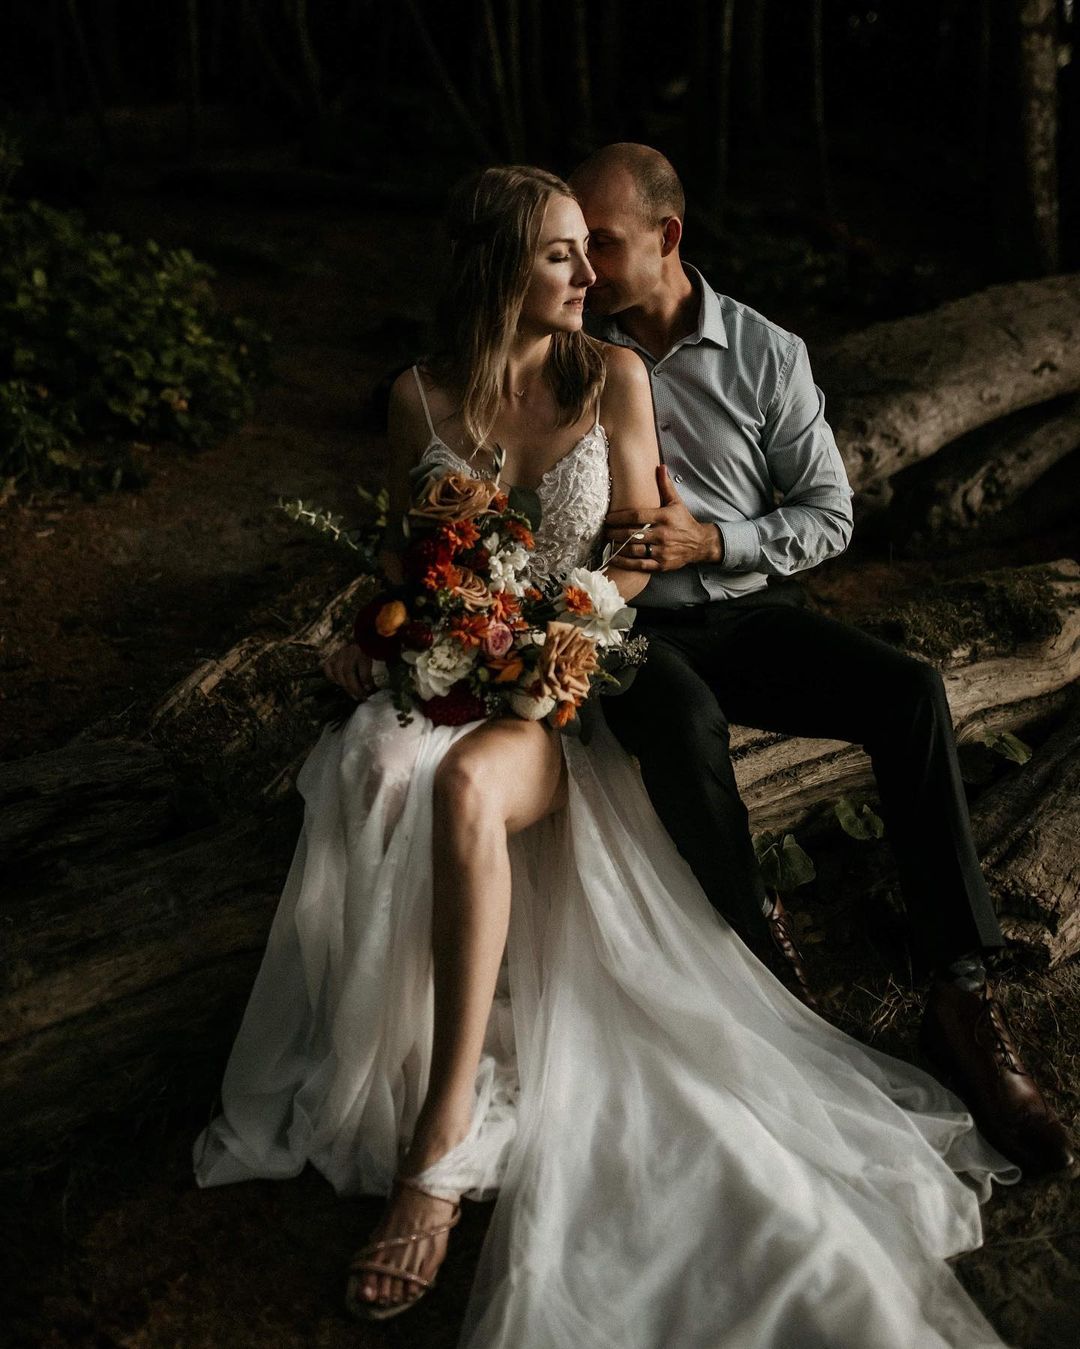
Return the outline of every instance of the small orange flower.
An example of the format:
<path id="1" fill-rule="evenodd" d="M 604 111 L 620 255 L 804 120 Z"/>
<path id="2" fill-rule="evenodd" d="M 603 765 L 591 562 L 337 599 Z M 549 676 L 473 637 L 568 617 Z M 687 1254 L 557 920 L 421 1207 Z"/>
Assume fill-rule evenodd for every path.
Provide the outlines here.
<path id="1" fill-rule="evenodd" d="M 491 612 L 494 619 L 513 625 L 515 619 L 520 617 L 520 604 L 518 599 L 508 591 L 494 592 Z"/>
<path id="2" fill-rule="evenodd" d="M 489 669 L 497 671 L 492 682 L 498 684 L 513 683 L 520 677 L 524 670 L 524 663 L 520 656 L 514 654 L 501 658 L 493 659 L 488 662 Z"/>
<path id="3" fill-rule="evenodd" d="M 566 611 L 578 615 L 586 615 L 592 612 L 593 607 L 590 597 L 586 591 L 578 587 L 565 586 L 563 598 Z"/>
<path id="4" fill-rule="evenodd" d="M 470 549 L 476 544 L 480 536 L 477 527 L 469 520 L 458 520 L 446 524 L 440 532 L 442 540 L 450 547 L 456 551 Z"/>
<path id="5" fill-rule="evenodd" d="M 422 585 L 431 590 L 448 589 L 452 590 L 461 584 L 462 573 L 460 569 L 447 562 L 440 562 L 432 565 L 427 568 L 422 579 Z"/>
<path id="6" fill-rule="evenodd" d="M 489 625 L 489 620 L 486 614 L 470 614 L 453 619 L 448 628 L 449 635 L 458 641 L 463 647 L 470 648 L 479 646 L 486 635 Z"/>
<path id="7" fill-rule="evenodd" d="M 531 602 L 539 602 L 543 597 L 542 592 L 534 586 L 528 586 L 525 590 L 525 597 Z"/>
<path id="8" fill-rule="evenodd" d="M 509 534 L 524 548 L 531 550 L 535 547 L 535 541 L 532 532 L 524 525 L 517 521 L 508 521 L 506 527 Z"/>
<path id="9" fill-rule="evenodd" d="M 558 703 L 552 714 L 552 718 L 556 726 L 560 728 L 564 727 L 572 720 L 575 715 L 577 710 L 577 705 L 573 702 L 567 701 Z"/>

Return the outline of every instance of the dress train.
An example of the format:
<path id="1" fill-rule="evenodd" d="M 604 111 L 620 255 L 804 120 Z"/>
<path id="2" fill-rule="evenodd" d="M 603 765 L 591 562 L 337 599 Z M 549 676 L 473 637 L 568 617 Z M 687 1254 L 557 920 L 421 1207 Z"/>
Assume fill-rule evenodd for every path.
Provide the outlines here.
<path id="1" fill-rule="evenodd" d="M 469 1304 L 461 1343 L 469 1349 L 987 1349 L 1002 1344 L 944 1261 L 981 1242 L 980 1206 L 994 1179 L 1011 1183 L 1019 1172 L 978 1135 L 960 1101 L 924 1072 L 850 1039 L 789 996 L 717 916 L 655 815 L 632 763 L 602 724 L 588 747 L 564 738 L 570 793 L 565 810 L 511 840 L 513 894 L 507 956 L 488 1027 L 470 1135 L 422 1177 L 428 1185 L 498 1198 Z M 296 1175 L 309 1160 L 343 1193 L 386 1193 L 423 1101 L 430 1061 L 432 1008 L 430 958 L 432 785 L 447 748 L 470 728 L 435 727 L 422 718 L 400 729 L 386 693 L 360 706 L 341 730 L 326 729 L 299 775 L 306 820 L 222 1088 L 223 1112 L 195 1143 L 198 1184 Z"/>

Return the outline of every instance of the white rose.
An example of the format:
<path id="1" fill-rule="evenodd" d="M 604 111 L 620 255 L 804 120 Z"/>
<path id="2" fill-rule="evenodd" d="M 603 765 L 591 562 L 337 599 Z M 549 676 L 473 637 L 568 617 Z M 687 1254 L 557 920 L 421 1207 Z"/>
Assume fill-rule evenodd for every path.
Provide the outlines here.
<path id="1" fill-rule="evenodd" d="M 456 642 L 446 641 L 434 645 L 423 653 L 405 651 L 402 659 L 413 665 L 417 690 L 422 700 L 447 694 L 453 685 L 466 675 L 475 663 L 478 654 L 476 649 L 465 649 Z"/>
<path id="2" fill-rule="evenodd" d="M 525 720 L 536 721 L 543 719 L 555 708 L 556 700 L 550 696 L 539 697 L 520 691 L 516 691 L 510 695 L 510 706 L 514 713 Z"/>

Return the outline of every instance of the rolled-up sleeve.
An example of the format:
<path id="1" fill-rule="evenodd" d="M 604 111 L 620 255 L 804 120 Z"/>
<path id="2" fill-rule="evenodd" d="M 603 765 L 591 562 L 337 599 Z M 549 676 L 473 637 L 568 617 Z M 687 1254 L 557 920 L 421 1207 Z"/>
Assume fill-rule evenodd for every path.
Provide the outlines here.
<path id="1" fill-rule="evenodd" d="M 718 524 L 724 543 L 723 571 L 758 572 L 785 577 L 841 553 L 849 544 L 853 523 L 851 493 L 843 462 L 824 414 L 824 396 L 813 380 L 808 354 L 802 339 L 794 338 L 775 393 L 766 414 L 761 443 L 769 476 L 781 501 L 774 510 L 753 519 Z"/>

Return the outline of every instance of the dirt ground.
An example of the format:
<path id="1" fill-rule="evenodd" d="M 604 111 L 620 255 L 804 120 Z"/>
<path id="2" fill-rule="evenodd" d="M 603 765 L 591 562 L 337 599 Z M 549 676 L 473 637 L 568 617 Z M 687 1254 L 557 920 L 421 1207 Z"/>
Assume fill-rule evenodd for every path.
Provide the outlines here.
<path id="1" fill-rule="evenodd" d="M 248 425 L 200 454 L 155 449 L 147 487 L 92 500 L 45 491 L 0 505 L 0 755 L 10 759 L 63 744 L 81 729 L 151 705 L 194 665 L 261 623 L 293 628 L 349 576 L 348 558 L 300 529 L 274 507 L 278 496 L 299 496 L 350 515 L 355 482 L 377 483 L 384 444 L 367 411 L 371 390 L 390 365 L 413 354 L 431 283 L 431 219 L 420 210 L 278 209 L 255 218 L 252 208 L 128 191 L 113 198 L 107 214 L 111 225 L 187 245 L 219 266 L 224 303 L 263 321 L 275 337 L 275 379 Z M 469 1205 L 436 1292 L 409 1316 L 378 1330 L 355 1326 L 340 1309 L 346 1259 L 378 1216 L 375 1201 L 339 1201 L 319 1176 L 200 1193 L 191 1182 L 190 1144 L 206 1118 L 185 1105 L 79 1139 L 62 1165 L 3 1179 L 0 1245 L 10 1269 L 0 1291 L 0 1344 L 90 1349 L 294 1349 L 453 1345 L 486 1222 L 487 1208 Z M 961 1275 L 1002 1334 L 1025 1349 L 1063 1349 L 1080 1341 L 1080 1218 L 1074 1185 L 1064 1181 L 999 1192 L 986 1211 L 986 1246 L 960 1262 Z M 894 936 L 874 930 L 869 904 L 852 911 L 833 901 L 834 894 L 857 895 L 869 852 L 853 857 L 850 844 L 819 861 L 819 881 L 794 905 L 819 986 L 830 990 L 829 1012 L 844 1028 L 912 1057 L 916 1001 Z M 946 576 L 1061 556 L 1071 548 L 1064 532 L 931 562 L 901 562 L 874 548 L 856 549 L 809 580 L 812 597 L 827 612 L 850 617 Z M 1076 1125 L 1080 1100 L 1080 969 L 1035 974 L 1006 966 L 1000 986 L 1011 1015 L 1066 1121 Z"/>

